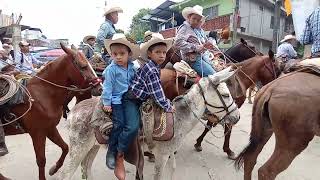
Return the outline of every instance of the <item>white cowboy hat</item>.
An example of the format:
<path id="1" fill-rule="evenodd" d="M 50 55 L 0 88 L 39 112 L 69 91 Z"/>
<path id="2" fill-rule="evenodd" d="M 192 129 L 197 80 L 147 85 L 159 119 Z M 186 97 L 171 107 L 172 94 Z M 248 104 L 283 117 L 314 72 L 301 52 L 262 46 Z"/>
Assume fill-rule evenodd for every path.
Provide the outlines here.
<path id="1" fill-rule="evenodd" d="M 138 45 L 136 45 L 134 41 L 130 39 L 127 38 L 124 34 L 120 33 L 117 33 L 113 35 L 112 39 L 106 39 L 104 42 L 106 48 L 110 56 L 111 54 L 111 45 L 116 43 L 118 44 L 122 44 L 128 47 L 131 51 L 132 55 L 132 59 L 137 59 L 139 56 L 139 49 Z"/>
<path id="2" fill-rule="evenodd" d="M 96 37 L 92 35 L 87 35 L 89 36 L 85 36 L 83 39 L 83 42 L 86 43 L 88 43 L 86 42 L 90 39 L 96 39 Z"/>
<path id="3" fill-rule="evenodd" d="M 147 38 L 145 37 L 150 36 L 154 33 L 152 32 L 148 30 L 148 32 L 147 30 L 144 34 L 144 38 Z"/>
<path id="4" fill-rule="evenodd" d="M 280 41 L 282 43 L 289 40 L 294 39 L 296 39 L 296 37 L 292 35 L 287 35 L 284 37 L 285 38 Z"/>
<path id="5" fill-rule="evenodd" d="M 109 14 L 114 12 L 123 13 L 123 9 L 119 7 L 106 7 L 104 10 L 104 15 L 102 16 L 105 16 Z"/>
<path id="6" fill-rule="evenodd" d="M 189 15 L 192 14 L 196 14 L 202 17 L 202 20 L 200 21 L 204 22 L 206 17 L 203 14 L 203 7 L 198 5 L 196 5 L 192 7 L 187 7 L 183 9 L 182 14 L 183 17 L 185 17 L 183 18 L 187 20 Z"/>
<path id="7" fill-rule="evenodd" d="M 152 34 L 148 36 L 151 38 L 146 38 L 142 44 L 140 46 L 140 52 L 141 52 L 140 56 L 144 59 L 148 59 L 147 51 L 149 48 L 151 46 L 158 43 L 165 43 L 167 47 L 167 52 L 170 49 L 173 43 L 173 39 L 164 39 L 164 37 L 159 33 L 152 33 Z M 146 37 L 148 37 L 147 35 Z"/>
<path id="8" fill-rule="evenodd" d="M 30 44 L 26 41 L 20 41 L 19 44 L 19 46 L 30 46 Z"/>

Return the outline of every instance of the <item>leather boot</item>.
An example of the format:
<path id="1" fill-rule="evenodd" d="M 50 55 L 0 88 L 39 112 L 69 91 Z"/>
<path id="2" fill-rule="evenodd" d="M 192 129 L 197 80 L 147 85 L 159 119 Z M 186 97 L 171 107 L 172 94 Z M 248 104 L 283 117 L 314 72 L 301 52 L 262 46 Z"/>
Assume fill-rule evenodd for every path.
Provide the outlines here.
<path id="1" fill-rule="evenodd" d="M 126 172 L 125 174 L 124 159 L 124 153 L 120 152 L 118 152 L 117 155 L 116 160 L 116 164 L 114 172 L 116 177 L 120 180 L 125 180 Z"/>
<path id="2" fill-rule="evenodd" d="M 113 170 L 115 167 L 115 159 L 116 153 L 111 150 L 110 149 L 109 147 L 107 152 L 106 159 L 106 164 L 109 169 Z"/>
<path id="3" fill-rule="evenodd" d="M 4 155 L 8 154 L 8 150 L 6 146 L 5 142 L 1 142 L 0 145 L 0 156 L 4 156 Z"/>

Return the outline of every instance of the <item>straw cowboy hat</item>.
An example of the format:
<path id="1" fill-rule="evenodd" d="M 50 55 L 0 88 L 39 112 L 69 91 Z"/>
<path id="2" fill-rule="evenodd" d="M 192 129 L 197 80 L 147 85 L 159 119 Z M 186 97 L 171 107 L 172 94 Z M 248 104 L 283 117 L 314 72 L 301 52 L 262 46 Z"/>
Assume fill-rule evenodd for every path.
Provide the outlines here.
<path id="1" fill-rule="evenodd" d="M 280 41 L 282 43 L 292 39 L 296 39 L 296 37 L 292 35 L 287 35 L 284 37 L 285 38 Z"/>
<path id="2" fill-rule="evenodd" d="M 122 44 L 126 46 L 131 50 L 132 56 L 133 59 L 137 59 L 139 56 L 139 48 L 132 39 L 127 38 L 124 34 L 120 33 L 116 33 L 116 35 L 115 33 L 110 41 L 110 39 L 106 39 L 104 42 L 106 48 L 110 56 L 111 54 L 111 48 L 110 48 L 112 44 Z"/>
<path id="3" fill-rule="evenodd" d="M 26 41 L 20 41 L 19 44 L 19 46 L 30 46 L 30 44 Z"/>
<path id="4" fill-rule="evenodd" d="M 109 14 L 114 12 L 123 13 L 123 9 L 119 7 L 106 7 L 104 11 L 104 15 L 102 16 L 105 16 Z"/>
<path id="5" fill-rule="evenodd" d="M 183 17 L 185 17 L 183 18 L 187 20 L 189 15 L 192 14 L 196 14 L 202 17 L 202 23 L 204 23 L 206 17 L 203 14 L 203 7 L 198 5 L 196 5 L 192 7 L 187 7 L 183 9 L 182 14 Z"/>
<path id="6" fill-rule="evenodd" d="M 96 39 L 96 37 L 92 35 L 87 35 L 89 36 L 85 36 L 83 39 L 83 42 L 85 43 L 89 43 L 87 41 L 90 39 Z"/>
<path id="7" fill-rule="evenodd" d="M 150 35 L 145 37 L 144 41 L 140 46 L 140 50 L 141 54 L 140 54 L 143 59 L 148 59 L 147 51 L 149 48 L 151 46 L 158 43 L 165 43 L 167 47 L 167 49 L 168 51 L 171 47 L 173 43 L 173 39 L 164 39 L 164 37 L 159 33 L 153 33 Z"/>

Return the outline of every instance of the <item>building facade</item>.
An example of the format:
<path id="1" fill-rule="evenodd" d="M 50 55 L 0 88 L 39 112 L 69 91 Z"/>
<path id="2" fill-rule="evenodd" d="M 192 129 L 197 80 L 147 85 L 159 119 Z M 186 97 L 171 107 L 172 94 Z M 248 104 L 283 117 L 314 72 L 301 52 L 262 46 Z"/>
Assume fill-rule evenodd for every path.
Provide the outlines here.
<path id="1" fill-rule="evenodd" d="M 233 23 L 233 16 L 236 5 L 239 7 L 239 11 L 236 26 L 237 24 L 237 43 L 241 37 L 248 40 L 255 45 L 256 48 L 263 53 L 267 53 L 272 44 L 273 34 L 273 29 L 275 25 L 274 12 L 274 0 L 186 0 L 179 3 L 175 3 L 171 2 L 169 6 L 164 7 L 158 9 L 158 14 L 169 12 L 171 13 L 167 15 L 173 14 L 172 18 L 179 19 L 171 26 L 167 26 L 160 28 L 153 28 L 152 31 L 157 31 L 161 33 L 166 37 L 174 37 L 176 32 L 176 28 L 182 24 L 183 20 L 181 22 L 181 12 L 186 7 L 191 7 L 195 5 L 201 5 L 204 9 L 203 14 L 207 17 L 203 27 L 204 30 L 208 32 L 214 30 L 219 30 L 228 26 L 232 31 Z M 287 34 L 291 33 L 293 30 L 293 23 L 291 17 L 287 17 L 283 8 L 282 7 L 279 34 L 279 39 L 283 38 Z M 233 43 L 224 44 L 220 43 L 219 48 L 226 49 L 231 47 Z"/>

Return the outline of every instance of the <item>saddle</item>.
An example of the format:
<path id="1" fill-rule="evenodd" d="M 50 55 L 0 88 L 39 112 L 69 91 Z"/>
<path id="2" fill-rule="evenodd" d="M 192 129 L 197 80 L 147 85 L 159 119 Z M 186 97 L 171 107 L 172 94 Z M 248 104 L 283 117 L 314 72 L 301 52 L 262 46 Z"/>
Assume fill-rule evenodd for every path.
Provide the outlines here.
<path id="1" fill-rule="evenodd" d="M 145 137 L 147 144 L 153 144 L 152 142 L 153 140 L 158 141 L 167 141 L 171 140 L 174 135 L 174 118 L 172 113 L 167 113 L 160 107 L 151 99 L 148 99 L 147 101 L 142 104 L 141 109 L 142 120 L 144 129 Z"/>
<path id="2" fill-rule="evenodd" d="M 310 73 L 315 75 L 320 76 L 320 58 L 314 58 L 312 59 L 307 59 L 294 64 L 287 69 L 285 73 L 295 72 L 300 71 L 298 72 L 303 72 Z"/>

